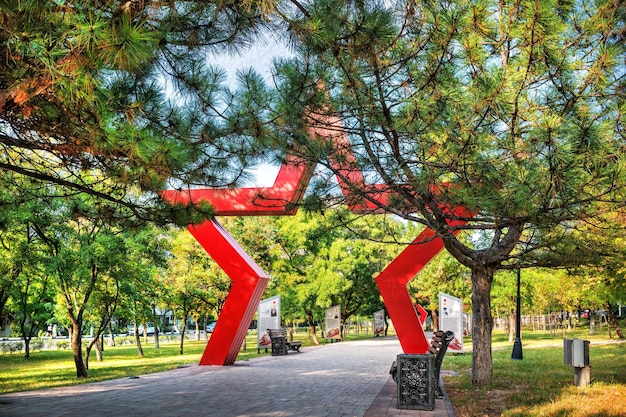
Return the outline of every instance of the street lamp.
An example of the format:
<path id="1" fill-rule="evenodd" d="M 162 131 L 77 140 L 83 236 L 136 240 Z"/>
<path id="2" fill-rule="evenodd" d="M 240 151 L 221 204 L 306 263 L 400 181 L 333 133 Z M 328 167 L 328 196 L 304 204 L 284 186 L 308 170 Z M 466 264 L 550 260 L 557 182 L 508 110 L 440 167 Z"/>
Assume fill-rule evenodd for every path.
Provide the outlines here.
<path id="1" fill-rule="evenodd" d="M 517 282 L 516 315 L 516 335 L 514 343 L 512 352 L 511 359 L 518 360 L 522 360 L 523 358 L 522 346 L 521 337 L 521 308 L 520 285 L 520 270 L 518 267 L 517 272 Z"/>

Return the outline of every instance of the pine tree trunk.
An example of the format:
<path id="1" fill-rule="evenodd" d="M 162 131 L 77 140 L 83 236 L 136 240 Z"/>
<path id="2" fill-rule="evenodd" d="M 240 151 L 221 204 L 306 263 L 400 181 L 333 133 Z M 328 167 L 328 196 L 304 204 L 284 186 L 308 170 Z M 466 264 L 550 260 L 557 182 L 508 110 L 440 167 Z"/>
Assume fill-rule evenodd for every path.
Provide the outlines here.
<path id="1" fill-rule="evenodd" d="M 492 380 L 492 336 L 493 320 L 491 312 L 490 297 L 491 286 L 493 277 L 493 271 L 486 269 L 481 269 L 477 270 L 472 270 L 472 305 L 473 317 L 472 321 L 473 327 L 473 351 L 472 382 L 474 386 L 485 386 L 491 384 Z"/>

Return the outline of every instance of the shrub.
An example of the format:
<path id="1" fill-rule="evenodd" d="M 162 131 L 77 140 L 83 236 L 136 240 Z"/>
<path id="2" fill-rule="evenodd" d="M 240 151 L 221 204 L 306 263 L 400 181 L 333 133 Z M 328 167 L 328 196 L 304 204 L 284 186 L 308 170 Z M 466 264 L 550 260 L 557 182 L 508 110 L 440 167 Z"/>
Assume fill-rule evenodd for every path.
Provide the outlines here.
<path id="1" fill-rule="evenodd" d="M 42 338 L 35 338 L 31 340 L 30 344 L 31 350 L 37 350 L 41 351 L 43 349 L 44 343 L 44 339 Z"/>
<path id="2" fill-rule="evenodd" d="M 56 345 L 57 350 L 65 350 L 69 348 L 69 342 L 67 341 L 58 341 Z"/>

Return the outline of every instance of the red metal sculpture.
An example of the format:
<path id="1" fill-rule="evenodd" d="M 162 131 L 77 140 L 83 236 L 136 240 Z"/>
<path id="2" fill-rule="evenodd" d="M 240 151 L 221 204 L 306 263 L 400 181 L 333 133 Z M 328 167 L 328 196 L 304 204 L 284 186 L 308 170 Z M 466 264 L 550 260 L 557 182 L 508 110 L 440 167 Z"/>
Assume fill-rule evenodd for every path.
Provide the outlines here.
<path id="1" fill-rule="evenodd" d="M 268 277 L 214 218 L 197 226 L 189 226 L 189 230 L 231 279 L 233 283 L 212 336 L 209 341 L 201 360 L 200 365 L 228 365 L 234 363 L 250 322 L 266 287 Z M 215 216 L 294 215 L 315 167 L 293 156 L 288 156 L 272 187 L 262 187 L 231 189 L 201 189 L 182 191 L 169 190 L 163 194 L 164 198 L 173 203 L 208 201 L 215 207 Z M 428 352 L 428 343 L 415 307 L 407 290 L 407 284 L 443 247 L 443 243 L 431 229 L 425 229 L 412 243 L 377 276 L 376 281 L 390 318 L 393 323 L 404 353 L 420 354 Z M 356 161 L 348 139 L 341 126 L 340 120 L 336 117 L 322 127 L 309 120 L 310 134 L 320 141 L 331 141 L 334 147 L 341 155 L 341 162 L 336 158 L 332 163 L 349 208 L 356 213 L 381 213 L 380 206 L 385 204 L 391 195 L 384 184 L 366 184 L 362 172 L 355 168 Z M 462 214 L 465 210 L 458 208 L 453 210 L 455 214 Z M 352 193 L 355 186 L 360 192 Z"/>

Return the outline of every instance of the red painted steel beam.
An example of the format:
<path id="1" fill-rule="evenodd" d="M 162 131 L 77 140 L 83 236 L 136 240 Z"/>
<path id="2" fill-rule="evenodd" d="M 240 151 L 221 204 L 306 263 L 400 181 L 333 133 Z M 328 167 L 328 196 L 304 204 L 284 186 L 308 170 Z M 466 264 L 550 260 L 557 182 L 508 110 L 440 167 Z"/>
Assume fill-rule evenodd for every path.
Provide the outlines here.
<path id="1" fill-rule="evenodd" d="M 171 203 L 188 204 L 202 201 L 209 202 L 214 207 L 216 216 L 233 216 L 294 215 L 297 210 L 297 203 L 300 202 L 316 166 L 307 165 L 301 160 L 293 156 L 286 156 L 286 163 L 281 166 L 272 187 L 261 187 L 218 189 L 191 189 L 182 191 L 176 190 L 168 190 L 163 192 L 162 197 Z"/>
<path id="2" fill-rule="evenodd" d="M 404 353 L 411 354 L 422 354 L 428 352 L 428 341 L 407 288 L 408 282 L 414 278 L 428 262 L 438 254 L 443 248 L 443 240 L 435 238 L 433 229 L 426 229 L 393 260 L 375 279 L 389 316 L 392 321 Z"/>
<path id="3" fill-rule="evenodd" d="M 418 313 L 419 319 L 421 326 L 424 326 L 428 313 L 421 305 L 417 304 L 416 307 Z"/>
<path id="4" fill-rule="evenodd" d="M 200 365 L 229 365 L 234 363 L 240 348 L 245 338 L 248 328 L 270 278 L 264 272 L 216 220 L 211 220 L 195 226 L 189 226 L 188 229 L 209 254 L 231 279 L 232 284 L 219 318 L 201 359 Z"/>
<path id="5" fill-rule="evenodd" d="M 228 365 L 234 362 L 248 327 L 267 284 L 267 276 L 223 228 L 214 219 L 197 226 L 190 226 L 189 230 L 233 281 L 232 286 L 217 324 L 201 360 L 202 365 Z M 315 168 L 294 156 L 287 156 L 272 187 L 256 187 L 232 189 L 192 189 L 184 191 L 170 190 L 163 193 L 163 197 L 170 202 L 185 204 L 206 201 L 213 205 L 216 216 L 242 216 L 291 215 L 295 214 Z M 443 241 L 430 229 L 426 229 L 395 259 L 381 272 L 376 281 L 388 312 L 405 353 L 427 353 L 428 344 L 419 318 L 406 286 L 443 247 Z M 357 167 L 357 162 L 349 141 L 338 117 L 327 117 L 322 126 L 310 120 L 309 134 L 320 141 L 331 141 L 340 157 L 330 161 L 337 173 L 337 179 L 350 210 L 356 213 L 385 213 L 384 208 L 392 194 L 386 184 L 366 184 L 363 174 Z"/>

